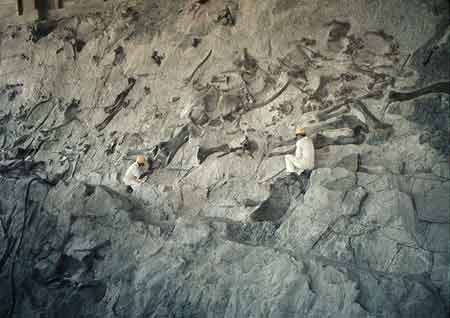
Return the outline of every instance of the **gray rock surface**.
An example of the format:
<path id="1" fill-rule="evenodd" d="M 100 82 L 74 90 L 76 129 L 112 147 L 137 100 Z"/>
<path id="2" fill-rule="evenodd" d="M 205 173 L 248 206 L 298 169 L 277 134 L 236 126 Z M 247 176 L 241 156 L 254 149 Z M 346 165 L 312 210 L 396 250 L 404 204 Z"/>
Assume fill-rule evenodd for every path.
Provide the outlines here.
<path id="1" fill-rule="evenodd" d="M 58 19 L 26 23 L 12 17 L 0 21 L 0 317 L 176 317 L 441 318 L 449 315 L 449 167 L 448 158 L 449 94 L 443 91 L 420 94 L 413 99 L 392 102 L 390 92 L 415 92 L 434 83 L 449 81 L 449 53 L 448 1 L 296 1 L 280 0 L 210 1 L 116 0 L 105 2 L 100 13 L 84 10 L 62 12 Z M 303 125 L 316 146 L 316 169 L 297 178 L 285 175 L 283 154 L 293 153 L 293 131 Z M 129 194 L 120 180 L 137 153 L 155 159 L 155 168 L 145 183 Z"/>

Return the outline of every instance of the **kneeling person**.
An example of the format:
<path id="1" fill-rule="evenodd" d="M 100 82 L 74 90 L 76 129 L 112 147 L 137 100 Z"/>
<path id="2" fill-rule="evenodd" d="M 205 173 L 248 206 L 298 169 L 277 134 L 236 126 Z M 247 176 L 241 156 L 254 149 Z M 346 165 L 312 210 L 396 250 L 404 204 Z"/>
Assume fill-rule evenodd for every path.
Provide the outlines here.
<path id="1" fill-rule="evenodd" d="M 304 170 L 311 170 L 314 168 L 315 152 L 313 143 L 311 138 L 307 137 L 304 128 L 296 128 L 296 138 L 297 138 L 295 155 L 286 155 L 285 157 L 286 169 L 287 173 L 300 175 Z"/>
<path id="2" fill-rule="evenodd" d="M 149 164 L 143 155 L 138 155 L 135 162 L 128 168 L 124 176 L 123 181 L 127 186 L 127 191 L 132 192 L 134 186 L 136 186 L 145 182 L 145 176 L 149 174 L 149 168 L 150 168 Z"/>

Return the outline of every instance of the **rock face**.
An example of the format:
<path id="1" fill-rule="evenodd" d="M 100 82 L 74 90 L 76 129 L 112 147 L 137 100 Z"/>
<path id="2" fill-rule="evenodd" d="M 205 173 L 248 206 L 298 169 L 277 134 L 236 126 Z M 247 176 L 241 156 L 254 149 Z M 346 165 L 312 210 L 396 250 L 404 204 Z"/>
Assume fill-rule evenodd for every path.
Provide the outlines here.
<path id="1" fill-rule="evenodd" d="M 441 318 L 449 315 L 449 217 L 448 114 L 449 34 L 447 1 L 301 1 L 116 1 L 110 1 L 103 13 L 87 12 L 28 24 L 0 23 L 0 317 L 331 317 Z M 293 153 L 293 131 L 302 125 L 315 143 L 317 168 L 298 177 L 285 175 L 283 154 Z M 128 193 L 120 180 L 137 153 L 153 159 L 154 170 L 145 183 Z"/>

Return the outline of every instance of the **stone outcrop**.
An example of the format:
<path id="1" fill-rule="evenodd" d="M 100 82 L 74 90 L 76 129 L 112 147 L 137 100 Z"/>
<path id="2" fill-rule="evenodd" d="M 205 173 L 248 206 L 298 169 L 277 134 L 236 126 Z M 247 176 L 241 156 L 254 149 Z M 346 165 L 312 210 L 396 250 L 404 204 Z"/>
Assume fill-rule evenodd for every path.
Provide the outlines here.
<path id="1" fill-rule="evenodd" d="M 449 214 L 448 115 L 449 95 L 442 83 L 448 83 L 448 3 L 444 1 L 341 1 L 325 5 L 318 1 L 136 1 L 114 0 L 89 7 L 87 1 L 67 1 L 44 20 L 32 22 L 12 17 L 0 20 L 0 306 L 0 317 L 243 317 L 442 318 L 449 314 Z M 316 147 L 316 168 L 297 177 L 286 175 L 283 156 L 295 150 L 294 128 L 303 126 Z M 153 170 L 145 182 L 129 194 L 120 180 L 137 153 L 153 159 Z"/>

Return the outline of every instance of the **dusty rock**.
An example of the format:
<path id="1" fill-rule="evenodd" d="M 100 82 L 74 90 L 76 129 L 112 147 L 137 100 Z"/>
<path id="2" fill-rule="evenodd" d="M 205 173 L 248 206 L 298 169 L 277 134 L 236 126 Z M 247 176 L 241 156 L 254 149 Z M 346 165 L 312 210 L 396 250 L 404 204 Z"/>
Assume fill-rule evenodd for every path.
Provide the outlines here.
<path id="1" fill-rule="evenodd" d="M 102 2 L 101 10 L 84 0 L 51 13 L 49 21 L 29 22 L 28 17 L 0 19 L 0 317 L 244 317 L 375 318 L 447 317 L 449 312 L 448 253 L 449 232 L 448 93 L 442 83 L 448 83 L 448 1 L 328 1 L 327 6 L 319 1 L 212 1 L 114 0 Z M 294 151 L 294 130 L 303 126 L 316 143 L 316 169 L 299 177 L 286 176 L 283 155 Z M 122 182 L 123 174 L 139 153 L 155 161 L 146 181 L 129 194 Z M 249 142 L 240 150 L 242 140 Z"/>
<path id="2" fill-rule="evenodd" d="M 440 223 L 438 222 L 449 222 L 448 205 L 448 193 L 450 190 L 450 183 L 438 180 L 434 180 L 430 175 L 422 175 L 425 179 L 417 179 L 412 188 L 412 193 L 414 197 L 418 215 L 418 218 L 424 221 Z"/>

